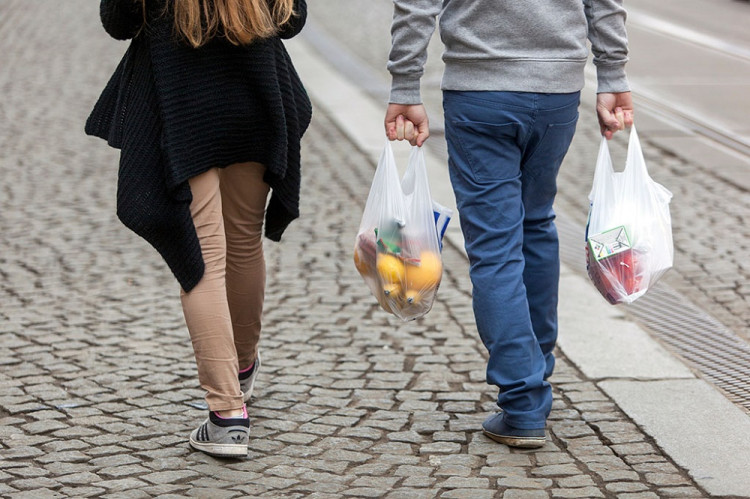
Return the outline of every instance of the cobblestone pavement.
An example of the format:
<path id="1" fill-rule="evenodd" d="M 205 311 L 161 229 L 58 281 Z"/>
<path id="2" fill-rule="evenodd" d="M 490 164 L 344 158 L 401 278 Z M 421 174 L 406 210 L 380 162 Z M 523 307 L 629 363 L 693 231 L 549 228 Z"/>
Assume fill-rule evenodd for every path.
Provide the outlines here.
<path id="1" fill-rule="evenodd" d="M 747 259 L 750 249 L 750 197 L 747 192 L 717 177 L 713 172 L 722 168 L 722 164 L 700 164 L 666 150 L 648 136 L 641 134 L 646 161 L 653 177 L 673 192 L 672 210 L 675 251 L 675 267 L 663 278 L 665 282 L 750 343 L 750 264 Z M 390 47 L 389 27 L 392 14 L 392 1 L 350 0 L 346 2 L 335 0 L 316 0 L 310 10 L 311 18 L 326 34 L 338 40 L 380 77 L 387 90 L 390 81 L 385 65 Z M 583 227 L 587 218 L 588 199 L 599 143 L 599 134 L 592 102 L 583 102 L 577 133 L 570 152 L 561 170 L 557 206 L 559 211 Z M 442 126 L 440 80 L 442 75 L 441 46 L 436 34 L 429 48 L 422 89 L 423 98 L 431 115 L 431 122 L 437 133 Z M 624 165 L 626 137 L 618 137 L 611 146 L 613 159 Z M 340 26 L 356 26 L 358 29 L 342 30 Z"/>
<path id="2" fill-rule="evenodd" d="M 108 40 L 99 27 L 96 3 L 89 0 L 36 0 L 33 10 L 25 0 L 4 0 L 0 5 L 0 173 L 5 180 L 0 191 L 0 496 L 6 497 L 353 497 L 533 498 L 540 497 L 705 497 L 705 493 L 603 394 L 563 357 L 552 382 L 557 386 L 547 446 L 535 451 L 510 450 L 483 437 L 478 424 L 493 407 L 494 392 L 484 382 L 484 351 L 473 325 L 466 261 L 455 248 L 445 247 L 446 275 L 434 308 L 425 319 L 405 324 L 379 310 L 351 264 L 350 250 L 376 160 L 357 153 L 335 133 L 325 115 L 318 111 L 304 144 L 303 213 L 280 244 L 267 245 L 268 289 L 263 343 L 264 365 L 250 410 L 252 429 L 248 460 L 220 461 L 189 449 L 186 436 L 205 416 L 189 340 L 181 315 L 177 285 L 155 252 L 115 220 L 114 205 L 117 154 L 98 139 L 83 137 L 83 120 L 126 46 Z"/>

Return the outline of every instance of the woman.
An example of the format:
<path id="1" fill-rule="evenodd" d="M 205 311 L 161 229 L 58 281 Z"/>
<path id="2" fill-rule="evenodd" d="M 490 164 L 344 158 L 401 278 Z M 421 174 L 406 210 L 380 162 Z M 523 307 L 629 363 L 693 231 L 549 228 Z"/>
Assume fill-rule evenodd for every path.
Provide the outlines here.
<path id="1" fill-rule="evenodd" d="M 310 121 L 310 102 L 280 39 L 296 36 L 306 20 L 306 0 L 102 0 L 100 6 L 104 28 L 113 38 L 133 40 L 96 105 L 86 125 L 86 133 L 103 138 L 121 151 L 116 210 L 122 222 L 149 242 L 161 254 L 181 285 L 181 300 L 196 359 L 200 384 L 206 391 L 210 417 L 190 435 L 191 446 L 212 456 L 246 456 L 250 425 L 245 403 L 249 400 L 260 365 L 258 350 L 265 281 L 261 232 L 265 220 L 265 236 L 277 242 L 288 224 L 299 216 L 300 140 Z"/>

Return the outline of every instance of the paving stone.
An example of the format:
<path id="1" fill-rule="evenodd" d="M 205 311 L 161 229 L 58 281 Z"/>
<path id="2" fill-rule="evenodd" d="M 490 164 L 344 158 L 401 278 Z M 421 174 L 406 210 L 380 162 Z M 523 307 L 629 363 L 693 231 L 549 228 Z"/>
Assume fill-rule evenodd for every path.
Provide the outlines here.
<path id="1" fill-rule="evenodd" d="M 542 499 L 549 498 L 548 492 L 541 490 L 515 489 L 509 489 L 504 491 L 502 497 L 504 499 Z"/>
<path id="2" fill-rule="evenodd" d="M 371 455 L 366 453 L 350 451 L 340 449 L 338 450 L 329 450 L 321 455 L 321 459 L 332 460 L 340 460 L 357 463 L 362 463 L 368 461 L 371 457 Z"/>
<path id="3" fill-rule="evenodd" d="M 324 482 L 308 482 L 306 483 L 302 483 L 295 485 L 294 490 L 297 490 L 307 492 L 316 492 L 336 494 L 348 488 L 344 483 Z"/>
<path id="4" fill-rule="evenodd" d="M 145 475 L 149 470 L 139 464 L 131 464 L 129 465 L 122 465 L 104 468 L 97 470 L 97 474 L 110 478 L 119 478 L 136 475 Z"/>
<path id="5" fill-rule="evenodd" d="M 582 422 L 574 422 L 570 423 L 560 423 L 552 425 L 552 430 L 558 438 L 564 439 L 589 436 L 590 435 L 594 435 L 594 431 L 586 424 Z"/>
<path id="6" fill-rule="evenodd" d="M 394 472 L 394 476 L 402 476 L 406 477 L 417 476 L 427 476 L 431 475 L 434 470 L 434 467 L 420 466 L 402 465 L 397 468 Z"/>
<path id="7" fill-rule="evenodd" d="M 148 474 L 143 476 L 143 479 L 155 484 L 169 484 L 180 481 L 184 481 L 193 477 L 198 476 L 196 472 L 185 470 L 180 471 L 176 470 L 164 471 Z"/>
<path id="8" fill-rule="evenodd" d="M 383 463 L 370 463 L 362 465 L 354 467 L 349 471 L 356 476 L 365 476 L 369 475 L 378 476 L 383 476 L 390 473 L 390 471 L 394 466 L 389 464 Z"/>
<path id="9" fill-rule="evenodd" d="M 383 490 L 391 490 L 399 478 L 389 477 L 379 477 L 365 476 L 356 479 L 349 484 L 353 487 L 373 488 Z"/>
<path id="10" fill-rule="evenodd" d="M 427 490 L 419 488 L 401 487 L 390 491 L 385 497 L 387 499 L 430 499 L 436 497 L 439 491 L 434 490 Z M 443 494 L 442 497 L 450 497 Z"/>
<path id="11" fill-rule="evenodd" d="M 332 437 L 327 437 L 316 443 L 316 446 L 325 449 L 342 449 L 358 451 L 364 451 L 364 450 L 372 447 L 373 443 L 369 440 L 365 439 Z"/>
<path id="12" fill-rule="evenodd" d="M 299 483 L 299 480 L 286 478 L 269 476 L 270 477 L 263 477 L 256 480 L 255 484 L 265 487 L 269 489 L 286 489 L 291 487 Z"/>
<path id="13" fill-rule="evenodd" d="M 688 485 L 690 483 L 685 478 L 678 474 L 674 473 L 646 473 L 645 478 L 649 483 L 660 486 Z"/>
<path id="14" fill-rule="evenodd" d="M 533 475 L 542 476 L 567 476 L 580 474 L 580 471 L 575 464 L 558 464 L 556 465 L 549 465 L 537 467 L 531 470 Z"/>
<path id="15" fill-rule="evenodd" d="M 63 497 L 61 493 L 52 490 L 47 488 L 40 488 L 37 489 L 19 492 L 13 494 L 13 498 L 28 499 L 33 499 L 41 497 L 50 498 L 56 498 Z"/>
<path id="16" fill-rule="evenodd" d="M 637 480 L 640 478 L 636 472 L 628 470 L 603 470 L 601 471 L 597 471 L 596 473 L 603 481 L 608 482 L 624 480 Z"/>
<path id="17" fill-rule="evenodd" d="M 420 458 L 416 456 L 409 455 L 381 454 L 377 459 L 377 461 L 388 464 L 399 465 L 415 465 L 421 462 Z"/>
<path id="18" fill-rule="evenodd" d="M 434 476 L 444 477 L 448 476 L 449 477 L 453 476 L 460 477 L 468 477 L 472 474 L 473 470 L 472 468 L 466 466 L 449 464 L 441 466 L 433 472 Z"/>
<path id="19" fill-rule="evenodd" d="M 526 477 L 526 469 L 518 467 L 507 467 L 505 466 L 495 467 L 486 466 L 481 468 L 480 475 L 484 476 L 495 477 L 510 477 L 515 476 Z"/>
<path id="20" fill-rule="evenodd" d="M 426 440 L 424 436 L 421 435 L 415 431 L 408 431 L 404 432 L 387 433 L 387 439 L 397 442 L 420 443 L 424 442 Z"/>
<path id="21" fill-rule="evenodd" d="M 36 460 L 41 463 L 62 462 L 84 462 L 89 460 L 88 456 L 79 451 L 64 451 L 62 452 L 57 452 L 49 453 L 37 458 Z"/>
<path id="22" fill-rule="evenodd" d="M 56 477 L 57 481 L 63 484 L 71 485 L 75 485 L 92 484 L 99 481 L 99 476 L 91 472 L 82 472 L 80 473 L 75 473 Z"/>
<path id="23" fill-rule="evenodd" d="M 124 479 L 108 480 L 100 481 L 97 485 L 108 490 L 108 493 L 112 493 L 137 489 L 147 486 L 147 483 L 135 478 L 126 478 Z"/>
<path id="24" fill-rule="evenodd" d="M 235 491 L 214 488 L 204 487 L 195 487 L 187 491 L 186 495 L 191 497 L 208 498 L 215 498 L 220 499 L 237 497 L 238 493 Z"/>
<path id="25" fill-rule="evenodd" d="M 465 443 L 468 441 L 466 434 L 462 432 L 449 432 L 437 431 L 432 435 L 432 439 L 437 442 L 442 441 L 450 442 Z"/>
<path id="26" fill-rule="evenodd" d="M 489 499 L 495 496 L 495 490 L 479 490 L 475 488 L 467 488 L 465 489 L 457 489 L 449 490 L 440 495 L 441 498 L 460 499 L 472 498 L 481 499 Z"/>
<path id="27" fill-rule="evenodd" d="M 509 467 L 531 467 L 531 458 L 529 454 L 498 453 L 498 454 L 487 455 L 486 462 L 488 466 Z M 497 446 L 499 448 L 503 447 Z"/>
<path id="28" fill-rule="evenodd" d="M 612 483 L 607 483 L 605 487 L 607 491 L 618 493 L 627 492 L 637 492 L 649 489 L 648 485 L 641 482 L 614 482 Z"/>
<path id="29" fill-rule="evenodd" d="M 558 486 L 562 488 L 568 488 L 585 487 L 594 486 L 595 484 L 593 480 L 590 476 L 586 475 L 581 475 L 577 476 L 573 476 L 561 478 L 556 478 L 555 481 Z"/>
<path id="30" fill-rule="evenodd" d="M 668 462 L 663 461 L 661 462 L 652 462 L 637 464 L 635 464 L 631 467 L 636 471 L 643 473 L 650 473 L 648 472 L 670 474 L 675 473 L 679 473 L 679 471 L 675 466 Z"/>
<path id="31" fill-rule="evenodd" d="M 451 477 L 440 483 L 441 487 L 450 489 L 461 488 L 459 489 L 487 488 L 489 485 L 489 480 L 486 478 L 473 478 Z"/>
<path id="32" fill-rule="evenodd" d="M 357 488 L 348 489 L 341 492 L 344 496 L 359 497 L 381 497 L 387 492 L 381 489 L 368 487 L 361 487 Z"/>
<path id="33" fill-rule="evenodd" d="M 300 433 L 281 433 L 274 438 L 285 443 L 296 444 L 308 444 L 318 439 L 318 437 L 313 435 L 306 434 Z"/>
<path id="34" fill-rule="evenodd" d="M 553 498 L 582 498 L 587 497 L 600 498 L 604 498 L 605 496 L 597 487 L 585 487 L 583 488 L 574 488 L 566 489 L 560 488 L 556 489 L 552 489 L 551 493 Z"/>
<path id="35" fill-rule="evenodd" d="M 441 432 L 445 427 L 445 423 L 442 421 L 436 421 L 425 421 L 415 422 L 410 425 L 410 429 L 415 432 L 424 434 L 428 434 L 436 432 Z"/>
<path id="36" fill-rule="evenodd" d="M 103 457 L 90 460 L 89 463 L 94 466 L 103 468 L 120 466 L 139 462 L 139 459 L 135 456 L 124 453 L 122 454 Z"/>
<path id="37" fill-rule="evenodd" d="M 44 488 L 50 488 L 54 489 L 60 487 L 60 483 L 57 481 L 45 476 L 37 476 L 39 477 L 11 480 L 9 484 L 12 487 L 19 490 L 32 490 Z"/>
<path id="38" fill-rule="evenodd" d="M 549 488 L 553 485 L 553 481 L 549 479 L 543 479 L 529 478 L 522 476 L 509 476 L 507 477 L 500 478 L 496 481 L 498 486 L 516 489 L 524 488 L 535 489 L 545 489 Z"/>
<path id="39" fill-rule="evenodd" d="M 534 455 L 536 464 L 540 466 L 556 464 L 564 464 L 573 463 L 574 459 L 567 454 L 556 452 L 536 452 Z M 524 456 L 516 454 L 515 456 Z M 510 460 L 506 460 L 507 463 Z"/>
<path id="40" fill-rule="evenodd" d="M 661 496 L 666 497 L 689 498 L 701 498 L 705 496 L 697 489 L 688 485 L 687 487 L 660 487 L 658 491 Z"/>
<path id="41" fill-rule="evenodd" d="M 436 442 L 434 443 L 421 445 L 419 448 L 419 453 L 423 455 L 436 454 L 447 454 L 456 453 L 460 452 L 461 448 L 460 444 L 453 442 Z"/>
<path id="42" fill-rule="evenodd" d="M 46 469 L 34 466 L 27 467 L 12 468 L 8 470 L 10 474 L 19 477 L 26 478 L 41 477 L 45 476 L 49 473 Z"/>
<path id="43" fill-rule="evenodd" d="M 59 493 L 64 497 L 100 497 L 106 492 L 105 489 L 100 488 L 96 487 L 88 487 L 76 486 L 78 487 L 70 488 L 64 487 L 59 490 Z M 0 488 L 0 493 L 3 493 L 1 489 Z"/>
<path id="44" fill-rule="evenodd" d="M 380 430 L 374 428 L 366 427 L 358 427 L 356 428 L 345 428 L 340 431 L 339 435 L 345 437 L 364 438 L 372 440 L 377 440 L 381 438 L 384 432 Z"/>
<path id="45" fill-rule="evenodd" d="M 652 445 L 647 443 L 636 443 L 634 444 L 621 444 L 612 446 L 612 450 L 619 455 L 631 455 L 650 454 L 654 454 L 654 449 Z"/>

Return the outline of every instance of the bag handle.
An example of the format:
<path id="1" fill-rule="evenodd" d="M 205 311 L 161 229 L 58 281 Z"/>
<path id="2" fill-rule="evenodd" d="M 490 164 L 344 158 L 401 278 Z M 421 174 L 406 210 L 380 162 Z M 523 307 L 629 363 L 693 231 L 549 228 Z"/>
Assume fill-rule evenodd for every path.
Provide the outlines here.
<path id="1" fill-rule="evenodd" d="M 600 196 L 611 194 L 613 187 L 612 177 L 615 172 L 613 167 L 607 139 L 602 135 L 594 175 L 594 179 L 592 183 L 592 188 L 589 194 L 589 200 L 591 204 L 594 200 L 595 194 Z"/>
<path id="2" fill-rule="evenodd" d="M 642 183 L 652 181 L 648 171 L 635 125 L 633 125 L 630 132 L 625 169 L 625 174 L 629 176 L 638 183 Z"/>

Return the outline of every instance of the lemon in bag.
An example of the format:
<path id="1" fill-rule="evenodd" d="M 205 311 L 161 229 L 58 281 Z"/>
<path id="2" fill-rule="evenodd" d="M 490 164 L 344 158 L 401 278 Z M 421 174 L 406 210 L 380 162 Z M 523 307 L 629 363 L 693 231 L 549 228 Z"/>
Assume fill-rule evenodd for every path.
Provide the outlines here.
<path id="1" fill-rule="evenodd" d="M 421 251 L 418 264 L 409 264 L 405 266 L 405 284 L 406 290 L 404 295 L 408 303 L 417 304 L 423 295 L 432 291 L 438 286 L 442 276 L 442 262 L 440 254 L 429 251 Z"/>

